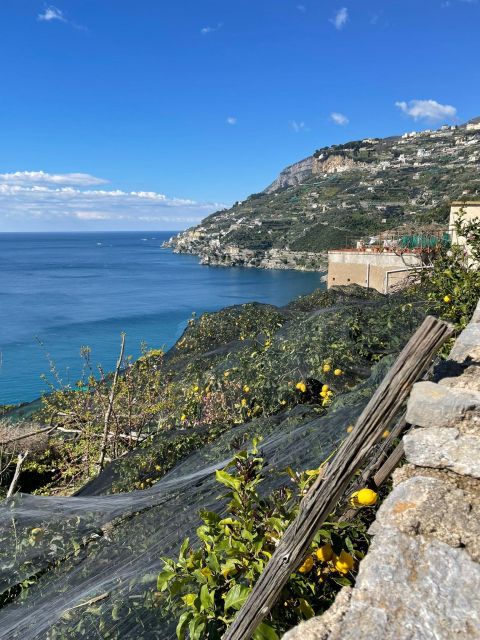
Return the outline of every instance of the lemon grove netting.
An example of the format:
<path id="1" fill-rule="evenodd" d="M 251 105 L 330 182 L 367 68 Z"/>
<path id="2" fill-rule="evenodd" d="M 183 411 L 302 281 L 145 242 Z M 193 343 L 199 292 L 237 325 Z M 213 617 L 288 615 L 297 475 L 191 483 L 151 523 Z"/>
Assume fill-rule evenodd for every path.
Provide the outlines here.
<path id="1" fill-rule="evenodd" d="M 187 457 L 148 490 L 109 494 L 111 485 L 121 471 L 121 465 L 113 472 L 108 469 L 76 497 L 46 497 L 21 494 L 0 507 L 0 582 L 3 606 L 0 610 L 0 638 L 13 639 L 45 638 L 49 640 L 83 638 L 175 638 L 175 622 L 154 604 L 156 577 L 161 567 L 160 556 L 175 556 L 183 539 L 188 536 L 194 541 L 201 508 L 220 512 L 224 506 L 217 498 L 221 490 L 215 481 L 214 470 L 223 467 L 231 458 L 234 446 L 247 445 L 255 435 L 262 436 L 261 450 L 268 464 L 261 490 L 267 494 L 287 481 L 282 471 L 288 466 L 298 470 L 315 467 L 330 454 L 345 436 L 347 426 L 354 422 L 393 360 L 394 355 L 409 338 L 413 326 L 398 315 L 395 326 L 377 328 L 392 335 L 378 364 L 373 364 L 357 354 L 357 365 L 364 373 L 364 380 L 347 392 L 337 396 L 326 414 L 320 414 L 314 405 L 299 404 L 269 417 L 261 417 L 225 432 L 212 443 L 202 447 Z M 368 306 L 368 317 L 373 318 L 383 305 L 392 304 L 383 300 L 372 302 L 350 300 L 340 313 L 336 307 L 320 308 L 310 304 L 303 310 L 304 316 L 279 328 L 274 339 L 281 343 L 288 338 L 298 346 L 294 360 L 288 362 L 278 355 L 278 368 L 290 366 L 297 372 L 313 373 L 305 351 L 325 325 L 336 320 L 336 335 L 355 342 L 354 325 L 339 321 L 357 306 Z"/>

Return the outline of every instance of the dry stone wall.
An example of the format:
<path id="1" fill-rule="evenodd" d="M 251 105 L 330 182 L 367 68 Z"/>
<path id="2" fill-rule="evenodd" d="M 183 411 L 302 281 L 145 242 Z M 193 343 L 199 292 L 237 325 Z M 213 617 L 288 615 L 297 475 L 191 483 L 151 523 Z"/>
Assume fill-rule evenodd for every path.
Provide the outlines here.
<path id="1" fill-rule="evenodd" d="M 480 640 L 480 302 L 472 321 L 457 340 L 449 359 L 437 374 L 434 382 L 419 382 L 414 386 L 408 403 L 407 422 L 416 425 L 403 439 L 407 463 L 395 472 L 393 490 L 381 506 L 370 531 L 374 536 L 369 552 L 361 563 L 355 587 L 342 589 L 329 611 L 300 625 L 285 635 L 284 640 Z"/>

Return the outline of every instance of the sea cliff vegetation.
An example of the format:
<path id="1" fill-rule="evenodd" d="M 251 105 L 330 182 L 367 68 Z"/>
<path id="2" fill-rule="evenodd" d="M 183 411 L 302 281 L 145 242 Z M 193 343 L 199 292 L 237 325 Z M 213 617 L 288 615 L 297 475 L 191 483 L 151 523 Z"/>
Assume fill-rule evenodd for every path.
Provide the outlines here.
<path id="1" fill-rule="evenodd" d="M 480 238 L 478 224 L 459 220 L 457 232 L 469 241 L 469 256 L 464 247 L 439 245 L 433 267 L 404 291 L 387 296 L 355 286 L 314 291 L 282 308 L 253 303 L 228 308 L 190 319 L 180 340 L 168 353 L 146 347 L 138 361 L 124 355 L 122 338 L 117 370 L 108 374 L 96 366 L 89 348 L 81 349 L 85 372 L 73 388 L 56 384 L 54 367 L 51 373 L 52 387 L 39 406 L 6 409 L 2 424 L 2 489 L 10 486 L 19 453 L 26 454 L 16 488 L 23 491 L 7 503 L 8 514 L 0 526 L 2 591 L 1 604 L 14 618 L 20 610 L 26 626 L 59 590 L 81 601 L 47 624 L 51 638 L 88 637 L 94 628 L 107 638 L 171 637 L 176 627 L 179 638 L 219 638 L 245 599 L 283 531 L 294 518 L 304 493 L 322 472 L 322 466 L 344 438 L 393 359 L 428 312 L 447 318 L 460 330 L 468 320 L 480 296 Z M 287 627 L 326 609 L 341 586 L 354 581 L 358 563 L 368 546 L 367 527 L 381 498 L 368 486 L 352 487 L 351 501 L 358 514 L 344 523 L 345 502 L 339 503 L 315 540 L 308 556 L 289 581 L 282 600 L 257 632 L 256 638 L 276 639 Z M 16 626 L 11 638 L 23 637 L 22 624 Z M 86 500 L 70 503 L 72 493 Z M 227 488 L 218 500 L 218 483 Z M 17 419 L 28 414 L 28 423 Z"/>
<path id="2" fill-rule="evenodd" d="M 371 366 L 389 354 L 396 354 L 424 315 L 424 306 L 401 296 L 389 298 L 354 287 L 328 291 L 318 290 L 281 308 L 254 303 L 231 307 L 190 320 L 182 336 L 168 353 L 145 348 L 142 357 L 135 362 L 128 356 L 121 359 L 121 374 L 113 384 L 113 374 L 95 371 L 89 349 L 83 348 L 84 374 L 73 388 L 52 384 L 51 391 L 43 397 L 41 408 L 33 413 L 24 432 L 35 431 L 35 425 L 52 431 L 35 446 L 38 451 L 24 462 L 21 486 L 42 494 L 75 492 L 88 480 L 97 476 L 106 462 L 121 461 L 115 467 L 118 478 L 112 485 L 111 491 L 142 489 L 152 484 L 185 454 L 236 425 L 248 423 L 261 416 L 271 416 L 308 404 L 319 414 L 326 414 L 333 398 L 354 387 L 370 375 Z M 111 408 L 105 437 L 105 422 L 111 399 Z M 27 439 L 21 449 L 33 448 Z"/>

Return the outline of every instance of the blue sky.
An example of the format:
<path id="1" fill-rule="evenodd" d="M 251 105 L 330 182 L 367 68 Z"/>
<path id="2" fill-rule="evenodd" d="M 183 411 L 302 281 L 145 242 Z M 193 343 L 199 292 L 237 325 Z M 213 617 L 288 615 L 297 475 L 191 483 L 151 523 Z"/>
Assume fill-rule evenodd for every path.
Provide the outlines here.
<path id="1" fill-rule="evenodd" d="M 54 5 L 31 0 L 1 0 L 0 43 L 2 70 L 0 105 L 0 230 L 179 229 L 194 223 L 213 210 L 264 188 L 284 166 L 309 155 L 320 146 L 370 136 L 385 136 L 480 116 L 479 49 L 480 3 L 475 0 L 157 0 L 55 0 Z"/>

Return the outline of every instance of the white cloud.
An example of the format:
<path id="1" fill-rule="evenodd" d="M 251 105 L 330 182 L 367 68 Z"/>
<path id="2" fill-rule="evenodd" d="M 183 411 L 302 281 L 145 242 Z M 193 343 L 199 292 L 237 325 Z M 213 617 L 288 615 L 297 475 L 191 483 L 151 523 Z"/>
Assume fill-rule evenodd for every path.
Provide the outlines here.
<path id="1" fill-rule="evenodd" d="M 226 122 L 230 125 L 236 125 L 237 123 L 237 118 L 232 116 L 229 116 L 226 120 Z"/>
<path id="2" fill-rule="evenodd" d="M 77 186 L 93 186 L 107 183 L 109 181 L 84 173 L 51 174 L 41 171 L 23 171 L 17 172 L 0 174 L 0 183 L 5 182 L 12 184 L 28 185 L 29 184 L 51 184 Z"/>
<path id="3" fill-rule="evenodd" d="M 349 118 L 342 114 L 337 112 L 332 112 L 330 116 L 331 120 L 336 124 L 342 126 L 346 126 L 349 122 Z"/>
<path id="4" fill-rule="evenodd" d="M 37 19 L 40 21 L 46 21 L 48 22 L 58 20 L 56 21 L 67 22 L 62 11 L 54 6 L 52 5 L 45 8 L 44 12 L 38 15 Z"/>
<path id="5" fill-rule="evenodd" d="M 7 230 L 29 228 L 33 223 L 39 228 L 50 228 L 54 225 L 77 228 L 79 224 L 95 223 L 95 221 L 111 221 L 111 229 L 122 225 L 136 228 L 136 223 L 146 222 L 176 228 L 199 222 L 202 218 L 219 209 L 225 208 L 225 204 L 214 202 L 200 202 L 190 199 L 170 197 L 154 191 L 127 191 L 116 189 L 103 189 L 89 188 L 106 181 L 87 174 L 78 173 L 66 174 L 49 174 L 42 171 L 36 172 L 24 171 L 20 172 L 0 174 L 0 228 Z"/>
<path id="6" fill-rule="evenodd" d="M 298 11 L 305 13 L 306 11 L 306 6 L 302 4 L 298 4 L 297 7 Z"/>
<path id="7" fill-rule="evenodd" d="M 76 211 L 72 213 L 75 217 L 81 220 L 107 220 L 111 217 L 104 213 L 97 211 Z"/>
<path id="8" fill-rule="evenodd" d="M 451 119 L 455 118 L 457 114 L 457 109 L 451 105 L 443 105 L 434 100 L 412 100 L 408 102 L 402 101 L 394 104 L 406 115 L 416 120 L 424 119 L 432 122 Z"/>
<path id="9" fill-rule="evenodd" d="M 294 120 L 290 122 L 291 129 L 292 128 L 295 133 L 305 132 L 309 131 L 308 127 L 306 126 L 305 122 L 301 121 L 299 122 L 295 120 Z"/>
<path id="10" fill-rule="evenodd" d="M 211 33 L 213 33 L 221 29 L 223 25 L 222 23 L 218 23 L 215 27 L 209 26 L 207 26 L 201 29 L 200 32 L 203 35 L 207 35 Z"/>
<path id="11" fill-rule="evenodd" d="M 37 20 L 43 22 L 52 22 L 56 21 L 64 23 L 80 31 L 88 32 L 87 28 L 81 25 L 77 24 L 71 20 L 67 19 L 63 11 L 52 5 L 45 7 L 44 12 L 37 15 Z"/>
<path id="12" fill-rule="evenodd" d="M 343 29 L 349 18 L 348 10 L 345 6 L 337 11 L 333 18 L 330 20 L 337 30 Z"/>

